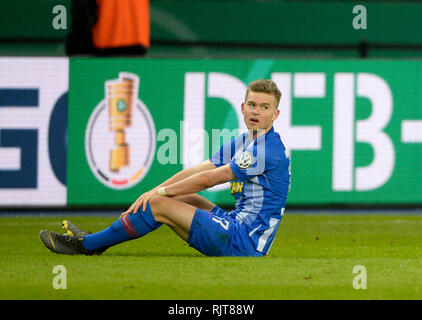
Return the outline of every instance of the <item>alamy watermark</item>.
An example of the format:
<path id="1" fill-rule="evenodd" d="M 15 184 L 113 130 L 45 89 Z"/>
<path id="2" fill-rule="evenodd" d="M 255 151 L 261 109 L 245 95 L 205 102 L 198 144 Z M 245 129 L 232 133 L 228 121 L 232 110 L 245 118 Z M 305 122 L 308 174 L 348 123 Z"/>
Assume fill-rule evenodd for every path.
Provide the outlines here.
<path id="1" fill-rule="evenodd" d="M 55 30 L 59 30 L 62 29 L 67 30 L 68 26 L 67 25 L 67 10 L 65 6 L 63 5 L 57 5 L 53 7 L 52 12 L 54 16 L 52 20 L 52 26 Z"/>
<path id="2" fill-rule="evenodd" d="M 170 128 L 166 128 L 162 129 L 158 132 L 156 141 L 162 143 L 157 149 L 156 156 L 158 163 L 162 165 L 182 163 L 186 167 L 200 163 L 214 155 L 214 164 L 221 165 L 229 162 L 235 157 L 237 163 L 240 168 L 246 170 L 248 175 L 257 175 L 263 172 L 265 168 L 265 129 L 250 130 L 247 134 L 243 135 L 239 129 L 212 129 L 211 136 L 206 129 L 192 128 L 187 121 L 180 121 L 180 135 L 174 130 Z M 236 140 L 232 141 L 233 137 Z"/>
<path id="3" fill-rule="evenodd" d="M 353 269 L 353 274 L 358 274 L 354 277 L 353 281 L 352 286 L 353 284 L 353 288 L 357 290 L 362 289 L 366 290 L 367 288 L 367 274 L 366 267 L 362 265 L 355 265 Z"/>
<path id="4" fill-rule="evenodd" d="M 367 28 L 367 11 L 365 6 L 363 5 L 357 5 L 353 7 L 352 13 L 357 15 L 353 18 L 352 25 L 355 30 L 363 29 L 366 30 Z"/>
<path id="5" fill-rule="evenodd" d="M 53 288 L 57 290 L 66 290 L 67 288 L 67 272 L 66 268 L 62 265 L 55 265 L 52 271 L 53 274 L 57 274 L 53 279 L 52 284 Z"/>

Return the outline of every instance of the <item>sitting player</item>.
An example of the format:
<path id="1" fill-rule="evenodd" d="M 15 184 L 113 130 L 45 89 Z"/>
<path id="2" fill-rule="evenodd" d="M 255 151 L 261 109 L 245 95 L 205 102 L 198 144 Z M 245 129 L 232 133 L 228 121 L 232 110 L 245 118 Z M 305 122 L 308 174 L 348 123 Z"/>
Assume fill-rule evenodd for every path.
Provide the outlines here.
<path id="1" fill-rule="evenodd" d="M 68 221 L 64 221 L 65 235 L 44 230 L 40 232 L 40 237 L 45 246 L 54 252 L 65 254 L 100 254 L 111 246 L 140 237 L 166 224 L 191 246 L 206 255 L 213 256 L 253 256 L 260 257 L 267 254 L 273 242 L 283 215 L 290 182 L 289 159 L 285 148 L 278 133 L 274 132 L 273 123 L 279 115 L 278 105 L 282 95 L 273 81 L 262 79 L 249 83 L 246 93 L 245 102 L 240 105 L 248 131 L 226 143 L 208 160 L 196 166 L 183 170 L 153 189 L 141 195 L 120 218 L 104 230 L 91 234 L 79 229 Z M 227 212 L 197 193 L 218 184 L 230 181 L 237 206 L 233 211 Z"/>

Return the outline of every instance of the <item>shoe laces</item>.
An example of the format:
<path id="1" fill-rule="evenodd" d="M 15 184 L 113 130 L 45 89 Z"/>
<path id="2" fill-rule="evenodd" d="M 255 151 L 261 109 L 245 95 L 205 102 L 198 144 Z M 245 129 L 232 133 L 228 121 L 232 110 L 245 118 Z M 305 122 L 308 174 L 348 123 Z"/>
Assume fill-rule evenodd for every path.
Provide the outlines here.
<path id="1" fill-rule="evenodd" d="M 61 236 L 60 238 L 65 241 L 66 244 L 71 245 L 71 246 L 76 248 L 78 246 L 78 242 L 80 239 L 80 237 L 71 236 L 67 234 L 64 234 L 62 238 Z"/>

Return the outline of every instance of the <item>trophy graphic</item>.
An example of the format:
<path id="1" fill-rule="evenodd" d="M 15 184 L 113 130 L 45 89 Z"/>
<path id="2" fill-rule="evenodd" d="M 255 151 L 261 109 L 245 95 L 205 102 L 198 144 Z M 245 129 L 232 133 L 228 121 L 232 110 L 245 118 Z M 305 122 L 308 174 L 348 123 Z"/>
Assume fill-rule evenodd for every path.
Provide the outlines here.
<path id="1" fill-rule="evenodd" d="M 130 165 L 130 149 L 128 144 L 126 143 L 125 130 L 131 126 L 132 120 L 133 110 L 138 94 L 138 88 L 139 78 L 134 74 L 120 72 L 118 80 L 110 80 L 105 83 L 106 95 L 106 99 L 109 111 L 109 130 L 115 132 L 115 145 L 116 147 L 110 150 L 110 156 L 109 167 L 110 171 L 117 172 L 123 167 Z"/>
<path id="2" fill-rule="evenodd" d="M 90 168 L 94 176 L 106 187 L 116 190 L 122 190 L 132 187 L 144 178 L 154 160 L 156 144 L 156 135 L 155 124 L 148 108 L 138 96 L 139 84 L 140 80 L 138 75 L 125 72 L 119 72 L 116 78 L 104 81 L 104 92 L 103 99 L 99 101 L 91 113 L 85 132 L 85 153 Z"/>

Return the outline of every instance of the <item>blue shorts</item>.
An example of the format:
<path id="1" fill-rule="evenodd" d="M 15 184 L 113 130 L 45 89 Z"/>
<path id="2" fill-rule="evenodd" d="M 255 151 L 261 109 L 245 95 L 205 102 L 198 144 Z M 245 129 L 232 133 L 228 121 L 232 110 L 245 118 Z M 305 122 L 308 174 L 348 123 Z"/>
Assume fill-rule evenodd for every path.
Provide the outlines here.
<path id="1" fill-rule="evenodd" d="M 263 257 L 262 253 L 256 251 L 252 241 L 248 235 L 247 230 L 236 220 L 228 216 L 226 211 L 216 206 L 209 212 L 199 209 L 196 210 L 190 229 L 188 241 L 189 245 L 207 256 L 244 256 Z"/>

